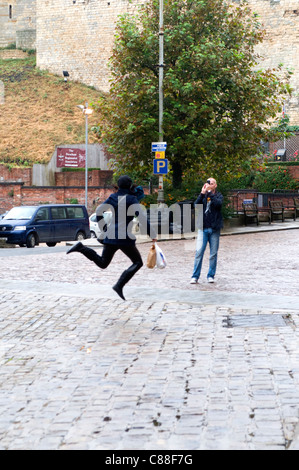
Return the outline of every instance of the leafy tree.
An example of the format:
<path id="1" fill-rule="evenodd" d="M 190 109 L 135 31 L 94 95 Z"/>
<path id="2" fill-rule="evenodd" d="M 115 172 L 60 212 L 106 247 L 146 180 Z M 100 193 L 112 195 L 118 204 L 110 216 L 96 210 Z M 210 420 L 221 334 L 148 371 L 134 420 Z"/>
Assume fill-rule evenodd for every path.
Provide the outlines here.
<path id="1" fill-rule="evenodd" d="M 191 172 L 214 175 L 219 178 L 242 167 L 242 163 L 258 151 L 261 140 L 266 141 L 271 133 L 273 138 L 279 135 L 279 129 L 267 130 L 266 124 L 273 120 L 281 109 L 283 95 L 291 92 L 286 77 L 279 78 L 281 70 L 262 70 L 257 67 L 259 58 L 255 52 L 255 46 L 263 40 L 264 33 L 258 18 L 243 1 L 230 5 L 224 0 L 165 0 L 164 11 L 164 115 L 163 124 L 164 140 L 168 142 L 167 153 L 172 169 L 174 186 L 180 186 L 183 175 Z M 139 170 L 143 177 L 152 173 L 152 163 L 151 142 L 159 140 L 158 125 L 158 100 L 159 0 L 152 0 L 141 8 L 136 16 L 126 14 L 121 16 L 117 25 L 114 48 L 110 63 L 112 75 L 110 93 L 99 100 L 99 138 L 113 155 L 120 169 L 130 172 Z"/>

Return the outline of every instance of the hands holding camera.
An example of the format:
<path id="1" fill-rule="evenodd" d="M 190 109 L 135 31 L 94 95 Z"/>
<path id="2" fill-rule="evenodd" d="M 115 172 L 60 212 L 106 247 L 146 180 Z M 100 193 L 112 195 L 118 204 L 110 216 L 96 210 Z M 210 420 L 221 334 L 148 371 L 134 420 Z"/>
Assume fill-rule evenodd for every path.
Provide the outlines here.
<path id="1" fill-rule="evenodd" d="M 208 192 L 213 192 L 213 194 L 216 190 L 217 186 L 216 180 L 212 178 L 211 178 L 206 181 L 206 182 L 203 186 L 201 192 L 202 194 L 206 194 Z"/>

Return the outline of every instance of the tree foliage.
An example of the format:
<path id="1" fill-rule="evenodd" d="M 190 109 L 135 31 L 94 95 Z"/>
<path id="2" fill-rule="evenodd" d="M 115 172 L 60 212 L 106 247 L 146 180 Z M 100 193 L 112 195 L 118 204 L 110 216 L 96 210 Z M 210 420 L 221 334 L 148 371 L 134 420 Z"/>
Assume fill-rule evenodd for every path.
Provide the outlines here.
<path id="1" fill-rule="evenodd" d="M 264 32 L 258 18 L 243 1 L 230 5 L 224 0 L 164 0 L 164 113 L 163 124 L 164 140 L 168 142 L 167 153 L 173 172 L 175 185 L 179 185 L 183 174 L 194 172 L 214 175 L 220 177 L 241 167 L 243 162 L 258 151 L 261 140 L 266 140 L 271 132 L 277 137 L 279 130 L 269 131 L 267 124 L 274 120 L 281 108 L 284 95 L 291 92 L 286 77 L 281 77 L 281 70 L 263 70 L 257 67 L 259 58 L 255 52 L 255 46 L 263 40 Z M 114 48 L 110 63 L 112 77 L 110 92 L 98 102 L 99 116 L 98 135 L 123 171 L 136 171 L 139 167 L 143 176 L 152 174 L 152 163 L 151 142 L 159 140 L 158 127 L 158 72 L 159 36 L 159 0 L 152 0 L 141 8 L 137 15 L 122 15 L 117 24 Z"/>

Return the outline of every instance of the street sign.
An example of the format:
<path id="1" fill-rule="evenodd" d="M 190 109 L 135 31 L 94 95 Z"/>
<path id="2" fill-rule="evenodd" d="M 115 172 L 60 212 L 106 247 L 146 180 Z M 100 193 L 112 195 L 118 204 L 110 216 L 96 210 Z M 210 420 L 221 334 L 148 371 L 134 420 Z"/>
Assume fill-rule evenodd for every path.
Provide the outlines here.
<path id="1" fill-rule="evenodd" d="M 167 146 L 167 143 L 165 142 L 152 142 L 152 152 L 165 151 Z"/>
<path id="2" fill-rule="evenodd" d="M 158 175 L 163 175 L 168 173 L 168 159 L 162 159 L 158 158 L 160 159 L 154 159 L 153 162 L 153 174 Z"/>
<path id="3" fill-rule="evenodd" d="M 155 152 L 155 158 L 158 159 L 165 159 L 165 151 L 158 151 L 160 152 Z"/>

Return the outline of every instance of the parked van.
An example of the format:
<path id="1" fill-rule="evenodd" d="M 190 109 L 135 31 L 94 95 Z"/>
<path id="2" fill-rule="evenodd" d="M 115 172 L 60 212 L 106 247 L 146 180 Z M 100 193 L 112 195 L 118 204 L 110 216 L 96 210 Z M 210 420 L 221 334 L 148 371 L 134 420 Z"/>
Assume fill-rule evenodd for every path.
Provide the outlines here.
<path id="1" fill-rule="evenodd" d="M 20 206 L 10 210 L 0 222 L 0 238 L 5 239 L 7 244 L 16 244 L 30 248 L 34 247 L 40 243 L 45 243 L 51 247 L 62 241 L 66 241 L 83 240 L 91 236 L 90 232 L 89 219 L 85 205 L 64 205 Z"/>

